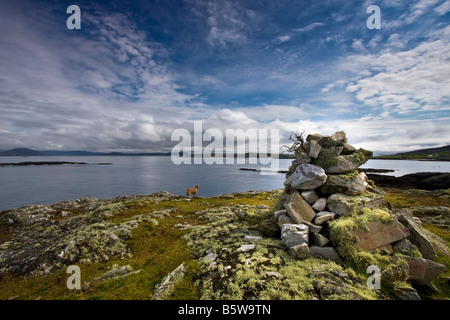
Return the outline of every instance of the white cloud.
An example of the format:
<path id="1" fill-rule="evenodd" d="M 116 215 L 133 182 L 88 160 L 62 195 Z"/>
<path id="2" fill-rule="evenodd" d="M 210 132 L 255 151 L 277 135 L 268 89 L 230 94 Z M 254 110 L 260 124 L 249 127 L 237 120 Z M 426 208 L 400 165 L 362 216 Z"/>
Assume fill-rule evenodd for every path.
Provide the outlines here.
<path id="1" fill-rule="evenodd" d="M 443 15 L 449 12 L 450 12 L 450 0 L 447 0 L 440 5 L 434 9 L 439 15 Z"/>

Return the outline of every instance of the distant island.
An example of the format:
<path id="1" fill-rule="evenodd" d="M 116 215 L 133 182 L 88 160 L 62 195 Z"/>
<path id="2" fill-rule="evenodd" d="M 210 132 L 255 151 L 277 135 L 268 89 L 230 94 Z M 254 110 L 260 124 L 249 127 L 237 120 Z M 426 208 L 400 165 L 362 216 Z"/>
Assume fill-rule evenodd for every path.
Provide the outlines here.
<path id="1" fill-rule="evenodd" d="M 371 159 L 377 159 L 400 160 L 411 160 L 434 161 L 450 161 L 450 145 L 448 145 L 443 147 L 435 148 L 424 149 L 407 152 L 390 155 L 375 156 Z"/>
<path id="2" fill-rule="evenodd" d="M 16 148 L 6 151 L 0 151 L 0 156 L 27 156 L 25 157 L 32 156 L 167 156 L 171 153 L 126 153 L 116 152 L 104 153 L 100 152 L 78 151 L 63 151 L 55 150 L 37 151 L 27 148 Z"/>

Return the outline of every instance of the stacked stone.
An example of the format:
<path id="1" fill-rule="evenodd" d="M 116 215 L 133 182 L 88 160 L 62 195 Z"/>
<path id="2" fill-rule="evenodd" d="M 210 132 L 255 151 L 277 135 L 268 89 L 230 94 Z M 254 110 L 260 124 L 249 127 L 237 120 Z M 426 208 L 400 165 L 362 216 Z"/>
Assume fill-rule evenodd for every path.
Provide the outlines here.
<path id="1" fill-rule="evenodd" d="M 329 136 L 324 136 L 317 134 L 308 135 L 305 141 L 301 141 L 295 152 L 295 159 L 289 169 L 285 183 L 285 191 L 287 195 L 284 201 L 284 210 L 280 210 L 274 213 L 281 231 L 281 237 L 293 257 L 301 259 L 311 256 L 325 258 L 340 262 L 341 259 L 329 239 L 329 222 L 340 217 L 364 208 L 376 209 L 382 205 L 384 199 L 383 194 L 369 185 L 366 173 L 359 172 L 358 168 L 372 156 L 372 152 L 362 149 L 357 150 L 347 143 L 345 132 L 341 131 Z M 391 225 L 377 224 L 371 227 L 381 234 L 381 238 L 359 234 L 361 239 L 367 239 L 358 244 L 363 250 L 371 250 L 390 246 L 390 244 L 405 238 L 409 235 L 408 230 L 397 222 Z"/>

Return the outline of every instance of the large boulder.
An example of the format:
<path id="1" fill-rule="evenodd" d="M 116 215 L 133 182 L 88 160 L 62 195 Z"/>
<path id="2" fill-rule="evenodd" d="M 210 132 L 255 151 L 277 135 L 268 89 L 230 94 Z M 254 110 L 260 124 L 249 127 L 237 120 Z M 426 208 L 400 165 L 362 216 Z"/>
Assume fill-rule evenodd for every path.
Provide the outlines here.
<path id="1" fill-rule="evenodd" d="M 346 174 L 332 175 L 328 175 L 328 179 L 321 189 L 322 192 L 331 194 L 334 193 L 342 193 L 350 195 L 356 195 L 361 194 L 365 192 L 368 185 L 367 180 L 366 174 L 362 172 L 360 173 L 356 170 Z"/>
<path id="2" fill-rule="evenodd" d="M 305 163 L 298 166 L 295 171 L 292 175 L 291 186 L 296 189 L 305 190 L 313 190 L 318 187 L 322 186 L 327 180 L 327 176 L 322 168 L 315 165 Z"/>
<path id="3" fill-rule="evenodd" d="M 288 249 L 289 248 L 302 244 L 308 244 L 309 239 L 308 236 L 308 227 L 303 224 L 283 224 L 281 231 L 281 239 Z"/>
<path id="4" fill-rule="evenodd" d="M 380 221 L 372 221 L 367 224 L 367 229 L 353 230 L 355 231 L 350 232 L 360 240 L 355 244 L 355 248 L 359 250 L 372 251 L 378 248 L 382 248 L 388 246 L 392 243 L 403 239 L 409 236 L 409 230 L 397 221 L 390 224 L 386 224 Z"/>
<path id="5" fill-rule="evenodd" d="M 409 267 L 409 281 L 412 282 L 424 285 L 426 285 L 436 278 L 445 270 L 445 266 L 443 265 L 427 259 L 415 258 L 409 257 L 405 257 Z"/>
<path id="6" fill-rule="evenodd" d="M 337 174 L 350 172 L 355 170 L 366 162 L 372 157 L 373 153 L 370 151 L 364 149 L 360 149 L 349 155 L 337 155 L 328 149 L 322 147 L 318 157 L 314 162 L 315 165 L 322 167 L 325 171 L 327 173 Z"/>
<path id="7" fill-rule="evenodd" d="M 289 195 L 288 199 L 284 205 L 286 210 L 288 214 L 295 222 L 300 224 L 304 221 L 311 222 L 315 216 L 315 212 L 312 208 L 302 197 L 297 191 L 293 191 L 293 193 Z"/>
<path id="8" fill-rule="evenodd" d="M 421 253 L 423 258 L 432 260 L 436 260 L 436 254 L 431 243 L 428 239 L 423 229 L 418 225 L 416 221 L 411 214 L 407 209 L 403 209 L 397 213 L 398 220 L 410 231 L 410 235 L 409 239 L 418 249 Z"/>
<path id="9" fill-rule="evenodd" d="M 329 210 L 339 215 L 347 215 L 352 213 L 365 207 L 372 209 L 376 209 L 380 207 L 384 201 L 384 197 L 381 193 L 366 191 L 364 194 L 358 195 L 353 196 L 339 193 L 336 193 L 327 198 L 327 206 Z"/>

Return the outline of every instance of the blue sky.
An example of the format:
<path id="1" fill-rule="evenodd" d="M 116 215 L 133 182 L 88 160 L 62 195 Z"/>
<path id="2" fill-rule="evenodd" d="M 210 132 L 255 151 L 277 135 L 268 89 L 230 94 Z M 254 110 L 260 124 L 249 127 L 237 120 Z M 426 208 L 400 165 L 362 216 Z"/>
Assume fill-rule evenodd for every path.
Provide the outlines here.
<path id="1" fill-rule="evenodd" d="M 395 152 L 450 144 L 450 0 L 378 1 L 214 1 L 190 0 L 177 1 L 0 1 L 0 8 L 0 136 L 0 149 L 27 147 L 41 150 L 48 149 L 103 151 L 169 151 L 174 144 L 170 139 L 172 131 L 178 128 L 193 129 L 193 120 L 203 119 L 205 128 L 232 129 L 279 129 L 284 144 L 292 131 L 328 134 L 344 129 L 352 145 L 382 152 Z M 66 28 L 67 6 L 77 4 L 81 10 L 81 30 Z M 381 11 L 381 29 L 368 29 L 366 23 L 370 15 L 366 11 L 370 5 L 378 5 Z"/>

